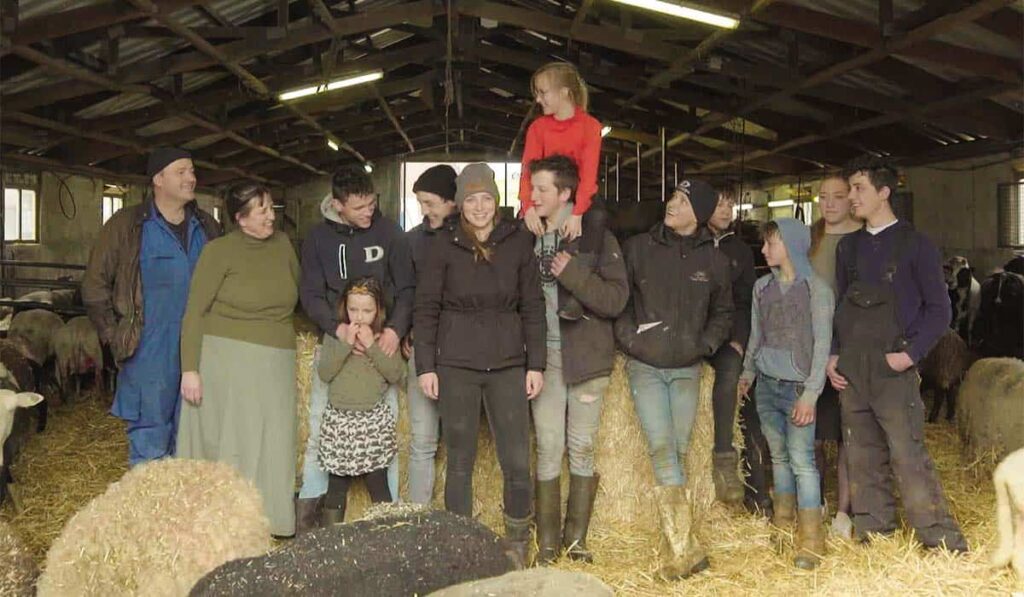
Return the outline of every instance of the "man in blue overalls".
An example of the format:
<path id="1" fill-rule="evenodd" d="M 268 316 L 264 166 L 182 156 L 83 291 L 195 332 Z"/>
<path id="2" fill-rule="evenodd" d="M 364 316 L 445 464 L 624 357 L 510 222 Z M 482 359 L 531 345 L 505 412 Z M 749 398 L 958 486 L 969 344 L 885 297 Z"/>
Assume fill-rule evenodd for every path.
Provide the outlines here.
<path id="1" fill-rule="evenodd" d="M 207 241 L 220 234 L 220 226 L 213 217 L 199 209 L 195 200 L 196 177 L 190 153 L 180 148 L 158 148 L 149 155 L 146 174 L 152 183 L 152 192 L 140 205 L 119 210 L 104 226 L 92 250 L 82 285 L 83 302 L 104 343 L 108 345 L 120 369 L 112 413 L 127 422 L 130 465 L 173 455 L 180 398 L 180 327 L 186 305 L 192 272 Z"/>

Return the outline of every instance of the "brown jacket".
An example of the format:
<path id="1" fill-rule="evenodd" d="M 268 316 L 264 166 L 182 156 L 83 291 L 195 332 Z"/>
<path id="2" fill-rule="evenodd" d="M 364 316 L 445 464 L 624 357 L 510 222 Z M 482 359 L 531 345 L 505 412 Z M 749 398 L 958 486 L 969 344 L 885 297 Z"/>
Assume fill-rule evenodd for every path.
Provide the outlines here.
<path id="1" fill-rule="evenodd" d="M 143 305 L 140 262 L 143 223 L 154 207 L 152 200 L 148 200 L 139 205 L 125 208 L 116 212 L 103 227 L 92 249 L 81 287 L 83 303 L 103 342 L 109 346 L 113 356 L 118 363 L 125 361 L 134 354 L 140 338 L 143 321 Z M 221 225 L 210 215 L 202 210 L 192 201 L 186 205 L 186 212 L 197 216 L 209 241 L 221 235 Z"/>
<path id="2" fill-rule="evenodd" d="M 517 221 L 500 220 L 485 244 L 493 250 L 491 262 L 475 261 L 471 242 L 460 227 L 438 233 L 430 240 L 425 266 L 418 273 L 414 319 L 416 364 L 418 374 L 432 372 L 440 365 L 486 371 L 524 365 L 528 370 L 543 371 L 546 364 L 546 344 L 545 303 L 539 280 L 539 270 L 533 248 L 534 237 Z"/>
<path id="3" fill-rule="evenodd" d="M 601 254 L 597 256 L 590 254 L 576 254 L 558 278 L 559 295 L 568 294 L 576 298 L 584 307 L 584 317 L 575 321 L 560 320 L 563 376 L 566 385 L 573 385 L 610 374 L 614 365 L 615 345 L 613 323 L 626 304 L 629 296 L 629 286 L 626 269 L 619 244 L 611 233 L 605 231 Z M 577 240 L 565 246 L 569 251 L 581 241 Z"/>

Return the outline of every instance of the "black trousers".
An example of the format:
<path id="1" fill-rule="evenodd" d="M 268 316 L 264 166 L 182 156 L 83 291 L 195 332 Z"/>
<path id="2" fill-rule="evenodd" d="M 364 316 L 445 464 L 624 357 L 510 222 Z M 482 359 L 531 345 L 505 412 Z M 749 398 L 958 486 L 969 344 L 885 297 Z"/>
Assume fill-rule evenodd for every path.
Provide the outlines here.
<path id="1" fill-rule="evenodd" d="M 714 451 L 720 453 L 733 451 L 733 428 L 736 411 L 737 391 L 738 380 L 742 372 L 743 358 L 728 342 L 721 346 L 709 361 L 715 372 L 712 403 L 714 425 Z"/>
<path id="2" fill-rule="evenodd" d="M 890 533 L 897 527 L 896 500 L 892 486 L 894 478 L 903 502 L 906 520 L 915 530 L 920 541 L 931 548 L 945 540 L 948 547 L 965 545 L 959 526 L 951 516 L 933 464 L 924 442 L 924 406 L 919 393 L 919 380 L 914 367 L 899 374 L 888 367 L 883 351 L 845 353 L 840 354 L 838 368 L 850 383 L 841 395 L 842 424 L 847 451 L 853 521 L 859 537 L 868 532 Z"/>
<path id="3" fill-rule="evenodd" d="M 327 508 L 344 510 L 347 503 L 347 493 L 352 482 L 359 479 L 364 480 L 373 503 L 391 502 L 392 498 L 387 481 L 387 469 L 383 468 L 358 476 L 342 476 L 331 474 L 328 483 L 328 490 L 323 504 Z"/>
<path id="4" fill-rule="evenodd" d="M 530 516 L 532 500 L 529 461 L 529 408 L 525 387 L 525 370 L 521 367 L 513 367 L 492 371 L 479 371 L 455 367 L 438 366 L 439 388 L 439 412 L 443 428 L 447 457 L 445 504 L 447 510 L 467 516 L 472 516 L 473 493 L 472 479 L 477 449 L 481 405 L 484 410 L 494 439 L 504 481 L 504 512 L 510 517 L 522 519 Z"/>
<path id="5" fill-rule="evenodd" d="M 771 459 L 767 442 L 762 432 L 756 404 L 753 384 L 748 392 L 748 397 L 741 403 L 740 414 L 744 437 L 744 448 L 742 454 L 743 461 L 746 474 L 745 501 L 764 509 L 771 504 L 770 485 Z"/>

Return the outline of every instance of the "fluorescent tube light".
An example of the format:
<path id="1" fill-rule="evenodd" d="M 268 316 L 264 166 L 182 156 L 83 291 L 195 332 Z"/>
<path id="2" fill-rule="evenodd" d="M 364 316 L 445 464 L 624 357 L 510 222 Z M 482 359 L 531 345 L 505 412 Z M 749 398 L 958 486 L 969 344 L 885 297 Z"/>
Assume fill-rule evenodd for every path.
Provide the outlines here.
<path id="1" fill-rule="evenodd" d="M 335 151 L 339 151 L 339 147 L 338 144 L 331 140 L 327 140 L 327 146 L 333 150 Z"/>
<path id="2" fill-rule="evenodd" d="M 792 206 L 794 205 L 794 201 L 791 199 L 782 200 L 772 201 L 768 202 L 768 207 L 772 208 Z"/>
<path id="3" fill-rule="evenodd" d="M 606 137 L 612 131 L 612 127 L 610 126 L 603 126 L 601 130 L 601 135 L 602 137 Z"/>
<path id="4" fill-rule="evenodd" d="M 383 72 L 378 70 L 370 73 L 333 81 L 329 83 L 297 89 L 280 94 L 278 98 L 282 101 L 288 101 L 324 92 L 331 91 L 378 80 L 383 79 Z"/>
<path id="5" fill-rule="evenodd" d="M 722 15 L 661 0 L 613 0 L 619 3 L 699 22 L 726 29 L 736 29 L 740 23 L 737 19 Z"/>

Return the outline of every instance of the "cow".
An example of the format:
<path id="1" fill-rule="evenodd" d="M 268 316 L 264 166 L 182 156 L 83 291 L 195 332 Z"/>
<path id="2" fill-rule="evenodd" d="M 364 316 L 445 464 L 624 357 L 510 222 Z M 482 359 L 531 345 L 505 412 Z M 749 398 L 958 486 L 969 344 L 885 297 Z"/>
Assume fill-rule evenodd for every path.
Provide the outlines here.
<path id="1" fill-rule="evenodd" d="M 979 282 L 973 277 L 973 270 L 970 266 L 967 259 L 961 256 L 955 256 L 946 261 L 943 267 L 952 308 L 952 317 L 950 328 L 957 332 L 969 346 L 972 342 L 971 337 L 981 298 L 981 288 Z"/>

